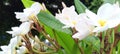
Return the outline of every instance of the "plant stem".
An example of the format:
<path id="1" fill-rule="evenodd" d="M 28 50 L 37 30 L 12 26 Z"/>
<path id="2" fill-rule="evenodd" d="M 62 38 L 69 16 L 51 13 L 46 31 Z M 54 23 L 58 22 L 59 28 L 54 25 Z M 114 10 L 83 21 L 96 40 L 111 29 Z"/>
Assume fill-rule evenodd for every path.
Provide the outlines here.
<path id="1" fill-rule="evenodd" d="M 29 51 L 30 54 L 34 54 L 32 50 L 31 44 L 29 40 L 30 39 L 26 37 L 28 36 L 24 35 L 23 34 L 22 39 L 25 43 L 26 47 Z"/>
<path id="2" fill-rule="evenodd" d="M 38 39 L 33 39 L 40 44 L 45 46 L 49 48 L 54 50 L 55 48 L 52 47 L 47 45 L 43 42 L 42 42 Z"/>
<path id="3" fill-rule="evenodd" d="M 56 45 L 54 44 L 52 39 L 49 37 L 48 36 L 43 30 L 42 33 L 50 42 L 56 49 L 58 49 Z"/>
<path id="4" fill-rule="evenodd" d="M 84 54 L 84 51 L 82 47 L 79 47 L 81 54 Z"/>
<path id="5" fill-rule="evenodd" d="M 115 40 L 113 44 L 111 46 L 111 50 L 110 48 L 109 54 L 112 54 L 112 51 L 115 46 L 116 48 L 116 46 L 120 39 L 120 34 L 118 33 L 116 33 L 115 36 Z"/>
<path id="6" fill-rule="evenodd" d="M 50 54 L 55 52 L 41 52 L 34 49 L 33 50 L 34 52 L 38 54 Z"/>
<path id="7" fill-rule="evenodd" d="M 60 47 L 57 40 L 59 39 L 57 39 L 57 35 L 55 31 L 56 30 L 52 30 L 54 34 L 55 40 L 56 40 L 55 43 L 56 44 L 58 49 L 60 48 Z"/>

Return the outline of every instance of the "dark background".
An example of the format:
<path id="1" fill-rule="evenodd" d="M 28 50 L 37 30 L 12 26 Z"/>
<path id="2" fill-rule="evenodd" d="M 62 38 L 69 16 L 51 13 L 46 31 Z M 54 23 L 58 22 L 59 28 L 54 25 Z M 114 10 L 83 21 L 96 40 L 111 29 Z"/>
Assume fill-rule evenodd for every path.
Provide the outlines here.
<path id="1" fill-rule="evenodd" d="M 8 44 L 11 37 L 11 35 L 6 33 L 6 31 L 10 31 L 11 29 L 11 27 L 18 26 L 19 26 L 21 22 L 18 21 L 15 17 L 14 11 L 15 12 L 22 12 L 24 8 L 23 4 L 22 4 L 21 0 L 0 0 L 0 46 L 3 45 L 7 45 Z M 51 14 L 55 14 L 58 10 L 59 8 L 61 10 L 63 8 L 61 4 L 61 2 L 65 2 L 65 3 L 68 7 L 72 5 L 74 5 L 74 1 L 72 0 L 33 0 L 41 3 L 45 3 L 46 6 L 48 10 L 51 10 L 49 11 L 53 13 Z M 96 9 L 100 6 L 102 2 L 98 2 L 102 0 L 81 0 L 88 8 L 95 12 L 96 12 Z"/>

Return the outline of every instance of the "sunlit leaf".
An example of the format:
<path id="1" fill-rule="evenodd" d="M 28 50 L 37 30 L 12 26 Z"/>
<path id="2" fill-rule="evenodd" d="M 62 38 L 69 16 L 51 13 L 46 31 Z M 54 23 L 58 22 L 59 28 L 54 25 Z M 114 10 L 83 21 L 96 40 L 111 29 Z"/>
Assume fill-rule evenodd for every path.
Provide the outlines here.
<path id="1" fill-rule="evenodd" d="M 35 1 L 29 0 L 22 0 L 22 2 L 25 8 L 29 8 L 34 2 Z"/>
<path id="2" fill-rule="evenodd" d="M 114 30 L 112 30 L 111 39 L 111 43 L 114 43 L 114 40 L 115 34 Z"/>
<path id="3" fill-rule="evenodd" d="M 91 51 L 92 49 L 97 51 L 98 53 L 100 49 L 100 41 L 98 37 L 93 36 L 89 36 L 83 40 L 84 42 L 88 44 L 88 46 L 91 46 L 92 47 Z"/>
<path id="4" fill-rule="evenodd" d="M 49 34 L 51 38 L 54 38 L 55 34 L 54 35 L 54 30 L 48 27 L 49 26 L 44 26 L 45 31 Z"/>
<path id="5" fill-rule="evenodd" d="M 86 11 L 84 10 L 88 8 L 79 0 L 74 0 L 75 6 L 78 13 L 82 13 Z"/>
<path id="6" fill-rule="evenodd" d="M 117 50 L 118 48 L 117 53 L 120 53 L 120 40 L 117 45 Z"/>

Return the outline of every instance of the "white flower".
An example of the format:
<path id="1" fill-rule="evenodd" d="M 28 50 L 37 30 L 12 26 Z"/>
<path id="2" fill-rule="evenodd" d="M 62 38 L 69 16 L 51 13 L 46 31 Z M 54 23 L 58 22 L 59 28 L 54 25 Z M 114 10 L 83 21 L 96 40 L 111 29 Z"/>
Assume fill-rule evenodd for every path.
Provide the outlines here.
<path id="1" fill-rule="evenodd" d="M 15 54 L 16 52 L 15 48 L 12 48 L 15 46 L 9 45 L 8 46 L 6 45 L 4 46 L 0 46 L 0 49 L 1 47 L 2 51 L 0 51 L 1 54 Z"/>
<path id="2" fill-rule="evenodd" d="M 16 47 L 20 47 L 18 46 L 22 44 L 21 39 L 22 39 L 21 36 L 16 36 L 12 38 L 11 39 L 9 45 L 13 47 L 10 47 L 14 49 Z"/>
<path id="3" fill-rule="evenodd" d="M 2 51 L 0 51 L 0 54 L 15 54 L 16 52 L 16 47 L 20 47 L 19 46 L 21 42 L 21 40 L 20 36 L 17 36 L 13 38 L 12 37 L 8 46 L 1 46 Z"/>
<path id="4" fill-rule="evenodd" d="M 8 31 L 6 32 L 13 35 L 11 36 L 19 36 L 27 34 L 30 30 L 30 27 L 32 22 L 26 22 L 22 23 L 19 27 L 12 27 L 12 30 L 14 31 Z"/>
<path id="5" fill-rule="evenodd" d="M 29 40 L 31 44 L 32 48 L 34 46 L 35 40 L 34 40 L 30 38 L 29 39 Z"/>
<path id="6" fill-rule="evenodd" d="M 75 28 L 78 32 L 73 35 L 72 37 L 74 38 L 78 38 L 80 40 L 84 39 L 85 37 L 92 33 L 92 31 L 94 27 L 87 22 L 87 18 L 86 14 L 83 13 L 79 15 L 80 20 L 79 21 L 76 25 Z"/>
<path id="7" fill-rule="evenodd" d="M 75 10 L 74 6 L 70 6 L 72 7 L 65 7 L 62 11 L 62 13 L 56 14 L 56 19 L 57 19 L 66 26 L 62 27 L 64 28 L 68 28 L 69 27 L 73 28 L 76 24 L 78 21 L 78 17 L 77 19 L 78 15 L 75 11 Z"/>
<path id="8" fill-rule="evenodd" d="M 86 13 L 89 18 L 89 22 L 96 27 L 93 31 L 94 32 L 101 32 L 107 30 L 107 29 L 116 27 L 120 22 L 120 9 L 118 4 L 112 4 L 114 5 L 107 3 L 105 4 L 103 4 L 98 10 L 97 14 L 94 13 L 88 10 L 86 10 Z"/>
<path id="9" fill-rule="evenodd" d="M 0 54 L 12 54 L 11 47 L 12 46 L 1 46 L 0 49 L 1 47 L 2 51 L 0 51 Z"/>
<path id="10" fill-rule="evenodd" d="M 30 8 L 27 8 L 23 10 L 25 12 L 15 12 L 17 20 L 18 19 L 21 19 L 19 20 L 23 22 L 26 21 L 31 21 L 31 19 L 30 18 L 35 16 L 39 13 L 42 8 L 41 4 L 37 2 L 36 2 L 33 4 L 32 5 Z"/>
<path id="11" fill-rule="evenodd" d="M 17 53 L 18 54 L 23 54 L 28 53 L 28 49 L 24 46 L 22 46 L 18 48 Z"/>

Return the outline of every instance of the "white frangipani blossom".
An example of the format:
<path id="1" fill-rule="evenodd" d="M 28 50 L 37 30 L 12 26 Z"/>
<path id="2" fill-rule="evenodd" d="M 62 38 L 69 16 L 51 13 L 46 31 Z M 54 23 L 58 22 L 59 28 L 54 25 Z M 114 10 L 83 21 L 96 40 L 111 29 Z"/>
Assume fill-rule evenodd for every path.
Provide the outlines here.
<path id="1" fill-rule="evenodd" d="M 86 13 L 89 18 L 89 23 L 90 23 L 96 27 L 93 31 L 94 32 L 101 32 L 107 30 L 107 29 L 116 27 L 120 22 L 120 9 L 118 4 L 112 4 L 114 5 L 107 3 L 105 4 L 103 4 L 98 10 L 97 14 L 94 13 L 88 10 L 86 10 Z"/>
<path id="2" fill-rule="evenodd" d="M 72 7 L 65 7 L 62 11 L 62 13 L 56 14 L 55 18 L 56 16 L 56 19 L 61 20 L 59 21 L 65 25 L 63 28 L 68 28 L 69 27 L 73 28 L 76 24 L 78 21 L 78 17 L 77 19 L 78 15 L 75 11 L 75 10 L 74 6 L 70 6 Z"/>
<path id="3" fill-rule="evenodd" d="M 0 46 L 0 49 L 1 47 L 2 51 L 0 51 L 0 54 L 12 54 L 12 50 L 10 44 L 9 46 L 5 45 L 7 46 Z"/>
<path id="4" fill-rule="evenodd" d="M 76 32 L 72 37 L 74 38 L 78 38 L 80 40 L 84 39 L 85 37 L 92 33 L 92 31 L 94 27 L 87 22 L 87 17 L 85 13 L 81 13 L 83 14 L 79 14 L 79 18 L 80 18 L 79 22 L 76 24 L 75 29 L 77 30 L 77 34 Z"/>
<path id="5" fill-rule="evenodd" d="M 12 30 L 14 31 L 7 31 L 7 33 L 12 34 L 13 38 L 15 36 L 19 36 L 27 34 L 30 30 L 31 24 L 33 22 L 24 22 L 18 27 L 12 27 Z"/>
<path id="6" fill-rule="evenodd" d="M 16 52 L 16 47 L 20 47 L 19 46 L 21 43 L 21 37 L 20 36 L 16 36 L 16 37 L 11 38 L 10 42 L 7 47 L 7 44 L 6 46 L 2 46 L 0 47 L 2 50 L 1 52 L 0 50 L 0 54 L 15 54 Z"/>
<path id="7" fill-rule="evenodd" d="M 17 20 L 18 19 L 21 19 L 19 20 L 23 22 L 26 21 L 31 21 L 31 19 L 30 18 L 35 16 L 36 18 L 36 16 L 40 11 L 42 8 L 41 4 L 37 2 L 35 2 L 35 4 L 34 2 L 30 8 L 27 8 L 23 10 L 25 12 L 15 12 Z"/>
<path id="8" fill-rule="evenodd" d="M 12 38 L 11 39 L 9 45 L 13 47 L 10 47 L 14 49 L 16 47 L 20 47 L 18 46 L 22 44 L 21 39 L 22 39 L 21 36 L 16 36 Z"/>

